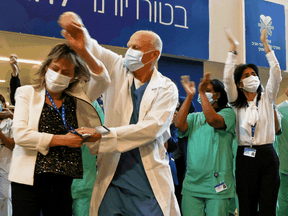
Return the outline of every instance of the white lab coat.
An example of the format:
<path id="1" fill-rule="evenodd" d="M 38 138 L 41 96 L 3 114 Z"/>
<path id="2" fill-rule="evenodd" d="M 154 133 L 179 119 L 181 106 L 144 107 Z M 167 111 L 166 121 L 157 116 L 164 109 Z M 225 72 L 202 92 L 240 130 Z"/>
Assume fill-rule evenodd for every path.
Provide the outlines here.
<path id="1" fill-rule="evenodd" d="M 92 196 L 90 207 L 90 216 L 97 216 L 101 202 L 116 170 L 120 158 L 121 152 L 126 152 L 132 149 L 139 147 L 141 157 L 145 171 L 155 196 L 165 216 L 176 215 L 180 215 L 180 210 L 174 192 L 174 187 L 171 173 L 169 165 L 169 161 L 164 144 L 170 137 L 169 127 L 178 101 L 178 91 L 174 83 L 169 79 L 165 77 L 155 69 L 141 101 L 139 113 L 139 120 L 137 124 L 129 125 L 131 116 L 133 111 L 133 104 L 131 96 L 131 86 L 133 82 L 134 75 L 126 70 L 123 64 L 123 60 L 122 56 L 100 46 L 96 41 L 91 39 L 90 44 L 93 44 L 92 52 L 98 59 L 102 61 L 107 69 L 111 79 L 111 83 L 107 91 L 103 94 L 105 118 L 105 125 L 109 127 L 110 131 L 107 135 L 103 135 L 100 144 L 97 161 L 97 165 L 98 173 Z"/>
<path id="2" fill-rule="evenodd" d="M 33 185 L 34 183 L 34 174 L 36 161 L 38 152 L 44 155 L 47 155 L 49 151 L 49 145 L 54 134 L 42 133 L 38 132 L 39 122 L 40 117 L 45 101 L 45 88 L 36 90 L 30 85 L 18 87 L 15 97 L 16 101 L 14 116 L 13 129 L 15 144 L 13 152 L 11 165 L 9 175 L 9 180 L 20 184 Z M 110 82 L 110 79 L 105 68 L 102 73 L 98 75 L 91 73 L 91 78 L 88 85 L 83 82 L 78 83 L 71 91 L 66 91 L 66 93 L 76 98 L 76 112 L 78 124 L 78 127 L 93 127 L 100 126 L 101 122 L 99 116 L 92 103 L 96 99 L 106 90 Z M 99 142 L 91 143 L 86 142 L 86 145 L 90 148 L 93 146 L 99 146 Z M 97 147 L 92 149 L 97 151 Z M 96 152 L 92 152 L 91 153 L 96 154 Z"/>

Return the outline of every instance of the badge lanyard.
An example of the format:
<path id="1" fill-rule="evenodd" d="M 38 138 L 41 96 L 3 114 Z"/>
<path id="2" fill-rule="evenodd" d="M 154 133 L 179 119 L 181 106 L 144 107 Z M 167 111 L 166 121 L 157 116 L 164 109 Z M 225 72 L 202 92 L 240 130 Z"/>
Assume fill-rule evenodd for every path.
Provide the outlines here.
<path id="1" fill-rule="evenodd" d="M 246 156 L 250 157 L 255 158 L 256 154 L 256 149 L 254 148 L 252 148 L 255 136 L 255 131 L 256 123 L 253 125 L 251 125 L 251 135 L 252 141 L 250 145 L 250 147 L 245 147 L 244 150 L 243 155 Z M 257 112 L 258 110 L 258 101 L 256 104 L 257 108 Z M 248 107 L 249 107 L 248 103 L 247 106 Z"/>
<path id="2" fill-rule="evenodd" d="M 56 106 L 48 91 L 47 90 L 46 88 L 46 94 L 48 97 L 55 110 L 56 110 L 61 117 L 65 128 L 67 131 L 80 136 L 82 137 L 82 135 L 77 132 L 70 124 L 66 122 L 65 115 L 65 106 L 63 101 L 62 106 L 62 115 L 59 110 Z"/>
<path id="3" fill-rule="evenodd" d="M 251 125 L 251 132 L 252 142 L 250 146 L 252 149 L 252 145 L 255 137 L 255 131 L 256 123 L 253 125 Z M 258 111 L 258 102 L 256 102 L 256 105 Z M 249 107 L 249 104 L 247 104 L 247 107 Z"/>
<path id="4" fill-rule="evenodd" d="M 214 176 L 216 179 L 217 183 L 218 184 L 214 186 L 214 187 L 216 191 L 216 193 L 222 192 L 223 191 L 227 189 L 227 186 L 225 182 L 224 176 L 221 176 L 222 180 L 222 182 L 221 182 L 219 177 L 220 163 L 219 158 L 217 161 L 217 155 L 218 151 L 213 151 L 213 160 L 214 166 L 213 171 L 214 169 Z"/>

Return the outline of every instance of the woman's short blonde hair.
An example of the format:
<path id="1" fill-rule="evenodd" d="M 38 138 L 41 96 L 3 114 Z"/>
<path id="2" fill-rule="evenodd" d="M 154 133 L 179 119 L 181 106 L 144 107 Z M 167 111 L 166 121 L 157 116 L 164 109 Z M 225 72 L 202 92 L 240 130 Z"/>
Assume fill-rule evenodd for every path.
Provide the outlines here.
<path id="1" fill-rule="evenodd" d="M 74 76 L 75 78 L 73 82 L 69 85 L 67 89 L 71 89 L 81 81 L 89 81 L 90 79 L 90 75 L 89 70 L 86 64 L 82 58 L 67 44 L 65 43 L 61 43 L 63 44 L 57 44 L 50 52 L 47 57 L 44 61 L 39 69 L 36 73 L 37 78 L 34 81 L 34 88 L 36 89 L 40 89 L 44 87 L 45 87 L 45 79 L 46 69 L 50 64 L 53 60 L 67 59 L 71 61 L 74 65 L 75 66 L 74 71 Z"/>

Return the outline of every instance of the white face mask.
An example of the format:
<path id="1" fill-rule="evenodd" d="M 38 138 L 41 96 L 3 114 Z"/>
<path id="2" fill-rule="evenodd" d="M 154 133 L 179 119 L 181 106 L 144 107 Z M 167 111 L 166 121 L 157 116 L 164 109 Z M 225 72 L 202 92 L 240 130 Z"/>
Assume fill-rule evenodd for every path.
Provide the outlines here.
<path id="1" fill-rule="evenodd" d="M 153 52 L 151 51 L 144 53 L 141 51 L 130 48 L 129 48 L 126 53 L 124 59 L 124 67 L 125 65 L 128 69 L 128 70 L 132 72 L 137 70 L 143 67 L 147 64 L 150 63 L 148 62 L 144 64 L 142 63 L 142 59 L 143 55 L 150 52 Z"/>
<path id="2" fill-rule="evenodd" d="M 242 80 L 243 84 L 243 89 L 249 92 L 251 92 L 255 93 L 257 90 L 260 84 L 260 81 L 258 76 L 250 75 L 249 77 L 245 78 Z"/>
<path id="3" fill-rule="evenodd" d="M 213 98 L 211 97 L 213 97 L 213 93 L 209 92 L 205 92 L 205 94 L 207 97 L 209 102 L 212 104 L 215 102 Z M 197 100 L 201 105 L 201 101 L 200 94 L 198 94 L 198 98 Z"/>
<path id="4" fill-rule="evenodd" d="M 67 76 L 62 75 L 54 71 L 49 68 L 48 68 L 46 73 L 45 76 L 46 88 L 50 91 L 56 93 L 60 92 L 66 89 L 69 85 L 72 78 Z"/>

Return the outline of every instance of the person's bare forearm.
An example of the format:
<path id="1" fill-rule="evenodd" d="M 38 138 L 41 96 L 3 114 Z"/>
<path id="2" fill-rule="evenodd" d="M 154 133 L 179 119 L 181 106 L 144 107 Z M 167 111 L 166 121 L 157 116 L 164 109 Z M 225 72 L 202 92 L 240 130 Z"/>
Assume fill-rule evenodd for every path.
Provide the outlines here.
<path id="1" fill-rule="evenodd" d="M 103 67 L 100 61 L 96 59 L 92 53 L 89 51 L 87 50 L 80 53 L 79 51 L 78 53 L 80 56 L 86 63 L 92 72 L 96 74 L 101 74 L 102 70 L 103 72 Z"/>
<path id="2" fill-rule="evenodd" d="M 5 146 L 11 150 L 13 150 L 15 145 L 14 139 L 12 138 L 10 138 L 6 137 L 0 130 L 0 138 L 2 142 Z"/>
<path id="3" fill-rule="evenodd" d="M 194 96 L 195 95 L 187 95 L 176 116 L 174 122 L 175 126 L 182 132 L 186 132 L 187 128 L 188 128 L 187 117 L 192 100 Z"/>

